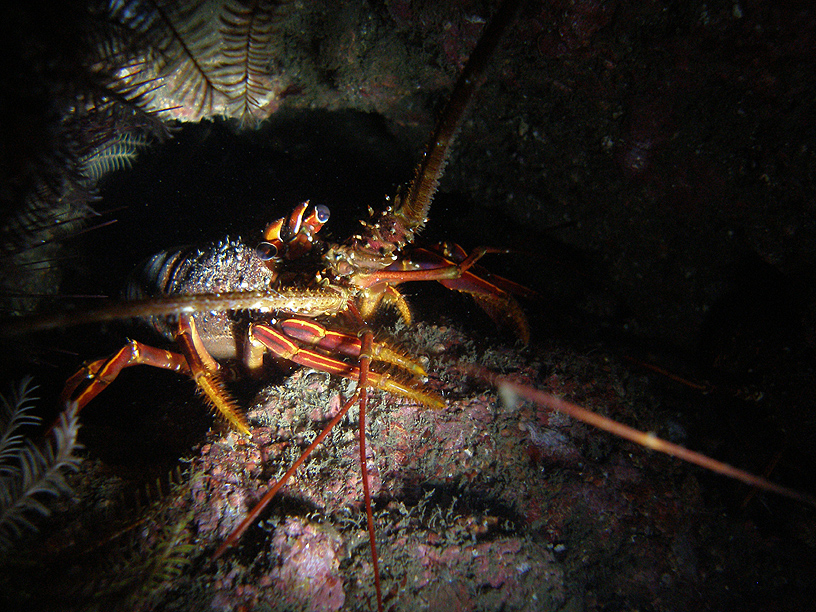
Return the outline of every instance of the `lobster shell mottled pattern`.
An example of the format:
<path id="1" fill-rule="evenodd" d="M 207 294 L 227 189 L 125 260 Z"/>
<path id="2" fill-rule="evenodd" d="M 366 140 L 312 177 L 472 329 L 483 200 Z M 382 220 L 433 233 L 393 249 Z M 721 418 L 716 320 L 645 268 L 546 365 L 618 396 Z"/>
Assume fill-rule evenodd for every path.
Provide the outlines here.
<path id="1" fill-rule="evenodd" d="M 126 288 L 125 297 L 130 300 L 167 295 L 215 294 L 227 292 L 268 291 L 276 279 L 275 274 L 268 268 L 254 250 L 239 240 L 226 239 L 203 249 L 189 247 L 162 251 L 153 256 L 137 269 Z M 241 324 L 233 312 L 208 312 L 193 315 L 206 348 L 215 359 L 227 359 L 241 357 L 241 344 L 247 326 Z M 167 338 L 172 340 L 174 333 L 174 321 L 165 317 L 151 317 L 151 324 Z"/>

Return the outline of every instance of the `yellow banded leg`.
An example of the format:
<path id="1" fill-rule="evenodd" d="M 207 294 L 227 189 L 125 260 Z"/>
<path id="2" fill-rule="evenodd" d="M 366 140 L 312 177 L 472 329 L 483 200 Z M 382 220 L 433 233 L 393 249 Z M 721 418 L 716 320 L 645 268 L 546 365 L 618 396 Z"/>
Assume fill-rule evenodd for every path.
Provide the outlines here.
<path id="1" fill-rule="evenodd" d="M 224 416 L 233 428 L 246 436 L 251 436 L 247 421 L 235 401 L 226 389 L 219 373 L 219 366 L 206 349 L 197 331 L 194 319 L 188 315 L 180 315 L 176 340 L 182 348 L 187 360 L 193 378 L 209 404 Z"/>

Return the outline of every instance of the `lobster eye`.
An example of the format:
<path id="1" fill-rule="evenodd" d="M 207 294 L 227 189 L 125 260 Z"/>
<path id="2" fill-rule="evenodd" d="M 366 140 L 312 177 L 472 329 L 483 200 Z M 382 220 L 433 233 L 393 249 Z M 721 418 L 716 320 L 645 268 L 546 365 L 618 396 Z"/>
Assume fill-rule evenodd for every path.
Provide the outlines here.
<path id="1" fill-rule="evenodd" d="M 323 224 L 327 222 L 330 216 L 330 211 L 328 207 L 324 205 L 316 205 L 314 211 L 315 217 L 319 223 Z"/>
<path id="2" fill-rule="evenodd" d="M 255 248 L 257 256 L 263 261 L 268 261 L 278 256 L 278 250 L 276 246 L 269 242 L 262 242 Z"/>

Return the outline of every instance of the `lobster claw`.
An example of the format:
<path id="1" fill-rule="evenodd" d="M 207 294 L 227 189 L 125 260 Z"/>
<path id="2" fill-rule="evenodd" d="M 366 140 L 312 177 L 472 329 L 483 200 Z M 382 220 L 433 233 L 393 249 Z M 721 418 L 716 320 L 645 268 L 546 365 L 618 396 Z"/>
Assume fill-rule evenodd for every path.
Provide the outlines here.
<path id="1" fill-rule="evenodd" d="M 536 292 L 501 276 L 490 273 L 487 269 L 474 263 L 457 278 L 439 280 L 445 287 L 471 295 L 478 305 L 500 326 L 506 325 L 512 327 L 518 338 L 525 344 L 529 343 L 530 336 L 529 325 L 522 309 L 513 296 L 517 295 L 526 298 L 533 298 L 539 296 Z M 437 245 L 412 249 L 410 257 L 412 264 L 419 269 L 433 269 L 456 266 L 467 259 L 468 254 L 460 245 L 453 243 L 442 243 Z"/>

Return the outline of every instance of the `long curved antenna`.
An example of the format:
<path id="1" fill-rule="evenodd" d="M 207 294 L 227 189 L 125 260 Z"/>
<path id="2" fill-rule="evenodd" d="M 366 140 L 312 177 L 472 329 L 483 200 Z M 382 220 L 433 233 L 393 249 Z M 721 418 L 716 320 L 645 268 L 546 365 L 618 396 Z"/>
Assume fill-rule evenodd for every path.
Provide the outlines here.
<path id="1" fill-rule="evenodd" d="M 35 332 L 90 323 L 140 317 L 167 316 L 213 311 L 246 310 L 260 312 L 273 312 L 309 316 L 324 314 L 336 314 L 345 310 L 348 306 L 349 293 L 340 287 L 315 291 L 288 289 L 277 291 L 226 292 L 217 294 L 192 294 L 168 295 L 136 300 L 105 304 L 99 307 L 73 311 L 7 318 L 0 321 L 0 338 L 7 338 Z"/>
<path id="2" fill-rule="evenodd" d="M 503 35 L 514 20 L 517 11 L 521 4 L 521 0 L 508 0 L 501 5 L 494 17 L 490 20 L 465 66 L 439 119 L 424 156 L 417 168 L 413 179 L 403 197 L 398 200 L 396 214 L 402 218 L 406 227 L 418 231 L 424 225 L 433 197 L 436 192 L 456 134 L 475 92 L 483 79 L 490 60 Z"/>
<path id="3" fill-rule="evenodd" d="M 360 464 L 368 531 L 377 600 L 378 612 L 383 612 L 383 603 L 379 565 L 379 560 L 376 545 L 376 535 L 372 509 L 365 441 L 366 431 L 365 418 L 367 399 L 367 382 L 371 357 L 373 337 L 372 331 L 368 330 L 362 336 L 363 345 L 360 362 L 359 389 L 359 442 Z"/>
<path id="4" fill-rule="evenodd" d="M 478 366 L 463 366 L 463 371 L 496 387 L 500 394 L 510 398 L 519 397 L 560 412 L 595 427 L 649 449 L 657 451 L 763 490 L 769 491 L 816 508 L 816 497 L 775 483 L 697 452 L 659 438 L 652 434 L 635 429 L 545 392 L 513 381 Z"/>

